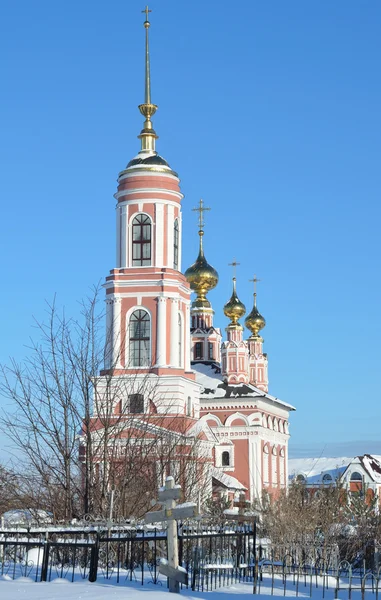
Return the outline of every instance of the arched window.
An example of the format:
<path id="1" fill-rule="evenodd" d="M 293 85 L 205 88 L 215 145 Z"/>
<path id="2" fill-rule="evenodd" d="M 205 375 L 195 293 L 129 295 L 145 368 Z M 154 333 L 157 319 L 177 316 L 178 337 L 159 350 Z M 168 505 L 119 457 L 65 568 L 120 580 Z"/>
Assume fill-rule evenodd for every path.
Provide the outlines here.
<path id="1" fill-rule="evenodd" d="M 306 483 L 306 479 L 304 475 L 300 474 L 298 474 L 296 478 L 296 481 L 299 483 Z"/>
<path id="2" fill-rule="evenodd" d="M 221 458 L 222 466 L 230 466 L 230 455 L 228 451 L 224 451 L 222 454 Z"/>
<path id="3" fill-rule="evenodd" d="M 326 473 L 325 475 L 324 473 L 322 480 L 324 484 L 328 484 L 332 482 L 333 480 L 331 475 Z"/>
<path id="4" fill-rule="evenodd" d="M 180 314 L 178 314 L 178 362 L 179 367 L 181 367 L 182 363 L 182 323 Z"/>
<path id="5" fill-rule="evenodd" d="M 174 257 L 173 268 L 178 271 L 179 265 L 179 223 L 177 218 L 174 223 Z"/>
<path id="6" fill-rule="evenodd" d="M 150 360 L 150 318 L 148 313 L 144 310 L 139 309 L 133 312 L 130 318 L 129 329 L 129 366 L 135 367 L 140 366 L 149 366 Z"/>
<path id="7" fill-rule="evenodd" d="M 355 481 L 362 482 L 362 476 L 361 474 L 357 472 L 353 472 L 350 479 L 351 481 Z"/>
<path id="8" fill-rule="evenodd" d="M 151 265 L 151 220 L 147 215 L 139 214 L 132 220 L 132 266 L 147 266 Z"/>

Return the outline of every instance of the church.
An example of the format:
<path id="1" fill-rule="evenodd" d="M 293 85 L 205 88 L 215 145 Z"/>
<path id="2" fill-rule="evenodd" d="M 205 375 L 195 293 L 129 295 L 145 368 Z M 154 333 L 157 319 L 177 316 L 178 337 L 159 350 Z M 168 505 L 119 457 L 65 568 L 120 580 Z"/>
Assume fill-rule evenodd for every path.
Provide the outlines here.
<path id="1" fill-rule="evenodd" d="M 115 413 L 136 415 L 136 421 L 141 424 L 150 419 L 188 439 L 199 439 L 202 447 L 202 464 L 207 466 L 205 487 L 210 495 L 222 495 L 231 499 L 243 496 L 251 502 L 262 497 L 264 492 L 276 496 L 288 483 L 288 467 L 289 414 L 294 408 L 268 392 L 268 360 L 260 333 L 266 323 L 258 308 L 255 276 L 253 306 L 242 325 L 246 310 L 238 295 L 235 276 L 232 282 L 231 298 L 223 309 L 230 322 L 223 336 L 215 321 L 215 315 L 207 295 L 218 283 L 218 272 L 207 262 L 203 247 L 205 206 L 202 199 L 197 208 L 199 215 L 199 253 L 194 263 L 182 273 L 182 221 L 180 180 L 178 174 L 156 150 L 157 136 L 152 120 L 158 107 L 151 100 L 148 8 L 145 9 L 145 98 L 139 109 L 144 121 L 140 135 L 140 149 L 119 174 L 116 194 L 116 262 L 106 279 L 106 340 L 105 363 L 101 376 L 117 390 L 125 390 L 115 404 Z M 250 335 L 245 336 L 244 324 Z"/>

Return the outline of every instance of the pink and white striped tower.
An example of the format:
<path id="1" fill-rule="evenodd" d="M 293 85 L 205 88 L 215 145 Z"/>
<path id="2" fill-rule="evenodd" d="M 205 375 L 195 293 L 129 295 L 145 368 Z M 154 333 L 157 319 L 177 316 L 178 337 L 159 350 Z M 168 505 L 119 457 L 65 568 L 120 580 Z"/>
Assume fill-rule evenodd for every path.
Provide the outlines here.
<path id="1" fill-rule="evenodd" d="M 182 224 L 181 207 L 182 194 L 180 190 L 178 175 L 157 152 L 155 146 L 158 138 L 151 120 L 158 107 L 151 102 L 148 7 L 144 24 L 146 35 L 145 70 L 145 98 L 139 109 L 145 120 L 139 136 L 141 147 L 139 152 L 119 174 L 116 197 L 116 266 L 106 279 L 106 319 L 107 343 L 104 375 L 112 374 L 114 379 L 128 377 L 137 390 L 150 381 L 155 393 L 145 394 L 144 413 L 154 403 L 154 411 L 198 416 L 198 386 L 195 382 L 195 376 L 190 367 L 190 288 L 181 270 Z"/>
<path id="2" fill-rule="evenodd" d="M 236 292 L 236 278 L 234 275 L 233 280 L 233 290 L 231 298 L 224 307 L 224 313 L 231 321 L 226 329 L 227 337 L 227 341 L 223 342 L 221 350 L 222 366 L 222 374 L 226 382 L 230 384 L 248 383 L 248 356 L 247 345 L 243 338 L 243 328 L 238 321 L 245 314 L 246 310 L 245 306 L 239 299 Z M 231 265 L 235 268 L 239 264 L 234 261 Z"/>
<path id="3" fill-rule="evenodd" d="M 259 335 L 259 331 L 265 327 L 266 323 L 265 319 L 259 312 L 257 306 L 257 296 L 256 285 L 259 280 L 255 275 L 252 281 L 254 284 L 254 305 L 252 310 L 245 320 L 245 324 L 252 334 L 248 340 L 249 354 L 249 382 L 266 393 L 268 392 L 268 361 L 267 354 L 263 352 L 263 338 Z"/>

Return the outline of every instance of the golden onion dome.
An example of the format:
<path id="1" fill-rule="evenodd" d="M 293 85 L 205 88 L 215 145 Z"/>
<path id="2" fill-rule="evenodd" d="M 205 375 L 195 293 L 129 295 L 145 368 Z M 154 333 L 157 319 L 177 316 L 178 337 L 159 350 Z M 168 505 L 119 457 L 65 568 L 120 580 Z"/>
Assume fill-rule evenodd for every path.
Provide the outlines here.
<path id="1" fill-rule="evenodd" d="M 230 320 L 232 325 L 237 325 L 238 321 L 246 312 L 246 307 L 239 299 L 236 292 L 236 279 L 237 278 L 233 277 L 233 292 L 231 297 L 229 301 L 225 305 L 223 309 L 224 313 Z"/>
<path id="2" fill-rule="evenodd" d="M 215 288 L 218 282 L 218 273 L 207 261 L 204 255 L 203 249 L 202 238 L 204 232 L 200 229 L 199 233 L 200 237 L 200 245 L 199 254 L 196 260 L 185 272 L 185 276 L 192 290 L 197 293 L 197 297 L 192 304 L 193 307 L 210 307 L 210 303 L 206 298 L 206 294 L 211 290 Z"/>
<path id="3" fill-rule="evenodd" d="M 260 330 L 264 328 L 266 324 L 266 322 L 264 318 L 259 312 L 256 305 L 256 293 L 254 293 L 254 305 L 252 310 L 245 320 L 245 325 L 251 332 L 254 337 L 257 337 Z"/>

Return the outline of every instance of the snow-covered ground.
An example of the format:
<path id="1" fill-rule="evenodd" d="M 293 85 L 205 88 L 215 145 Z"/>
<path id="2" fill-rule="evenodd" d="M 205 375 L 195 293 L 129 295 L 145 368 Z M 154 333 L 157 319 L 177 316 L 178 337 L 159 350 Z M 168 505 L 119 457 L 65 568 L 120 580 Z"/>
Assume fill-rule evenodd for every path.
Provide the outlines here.
<path id="1" fill-rule="evenodd" d="M 150 585 L 139 586 L 138 582 L 132 582 L 115 584 L 104 582 L 90 583 L 86 581 L 79 581 L 72 583 L 64 579 L 56 579 L 48 583 L 35 583 L 32 579 L 21 577 L 15 580 L 10 580 L 3 576 L 0 580 L 0 596 L 1 600 L 71 600 L 173 600 L 177 596 L 168 592 L 164 586 Z M 184 588 L 181 592 L 181 598 L 191 600 L 228 600 L 231 596 L 236 600 L 247 600 L 247 596 L 253 595 L 253 583 L 234 583 L 228 587 L 221 588 L 211 591 L 199 592 Z M 334 600 L 335 578 L 328 577 L 328 588 L 323 591 L 322 581 L 316 589 L 314 576 L 311 588 L 312 600 Z M 304 587 L 304 581 L 300 580 L 298 591 L 290 576 L 287 586 L 286 597 L 310 598 L 310 586 L 308 581 Z M 265 578 L 260 587 L 260 600 L 269 600 L 273 597 L 271 593 L 271 578 Z M 284 596 L 284 590 L 281 577 L 276 577 L 273 595 L 280 597 Z M 348 600 L 348 589 L 339 589 L 338 600 Z M 375 596 L 371 591 L 369 581 L 365 594 L 366 600 L 374 600 Z M 361 600 L 361 594 L 359 589 L 352 591 L 352 600 Z"/>

